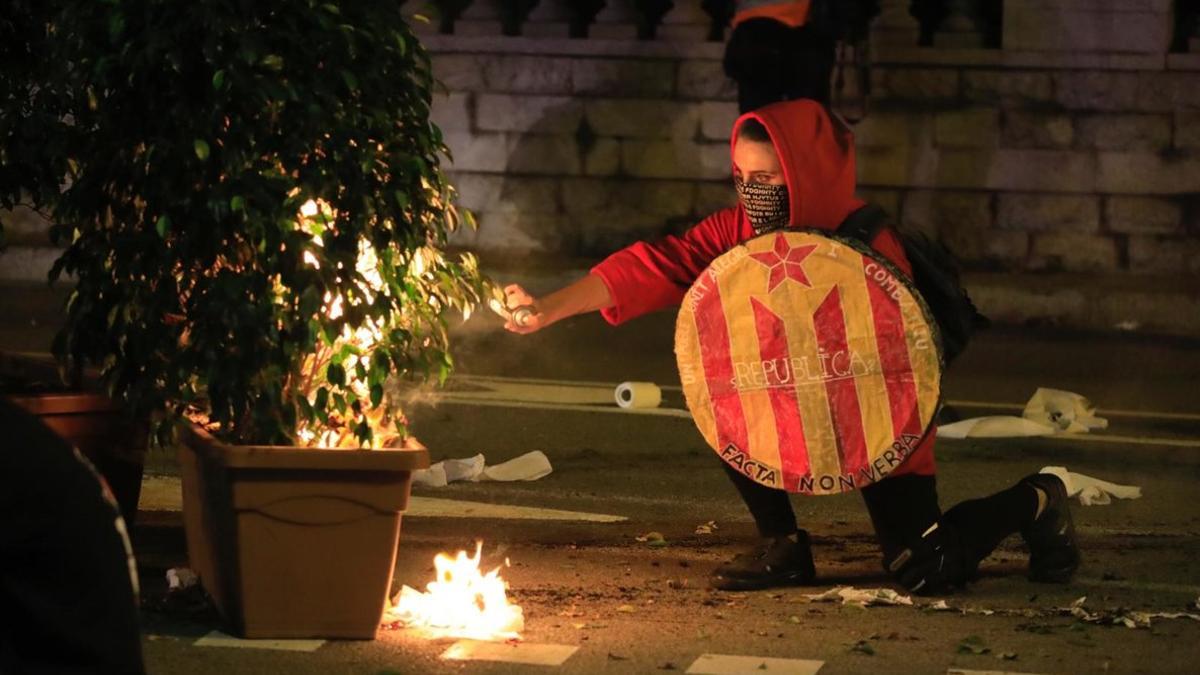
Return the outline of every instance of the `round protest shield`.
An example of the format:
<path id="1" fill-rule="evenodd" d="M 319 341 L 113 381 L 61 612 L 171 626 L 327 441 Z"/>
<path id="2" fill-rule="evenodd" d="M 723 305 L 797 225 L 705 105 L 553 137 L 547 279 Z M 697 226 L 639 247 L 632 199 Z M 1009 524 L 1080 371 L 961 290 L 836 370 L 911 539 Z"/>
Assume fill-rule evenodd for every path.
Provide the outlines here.
<path id="1" fill-rule="evenodd" d="M 929 428 L 939 402 L 942 361 L 937 329 L 926 306 L 901 273 L 878 255 L 857 243 L 801 229 L 761 235 L 721 255 L 702 273 L 685 296 L 676 326 L 675 350 L 686 402 L 703 436 L 724 461 L 761 484 L 800 493 L 831 494 L 860 488 L 887 476 L 913 452 Z"/>

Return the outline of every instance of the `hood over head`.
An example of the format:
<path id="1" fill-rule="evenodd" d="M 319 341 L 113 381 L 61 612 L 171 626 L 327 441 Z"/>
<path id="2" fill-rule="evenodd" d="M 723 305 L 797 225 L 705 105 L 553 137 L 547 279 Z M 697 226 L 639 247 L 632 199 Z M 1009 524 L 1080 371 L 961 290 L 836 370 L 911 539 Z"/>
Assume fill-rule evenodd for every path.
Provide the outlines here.
<path id="1" fill-rule="evenodd" d="M 756 119 L 767 129 L 781 164 L 789 195 L 790 226 L 830 230 L 836 229 L 849 214 L 864 204 L 854 196 L 856 185 L 856 168 L 852 133 L 841 120 L 830 115 L 822 105 L 812 100 L 801 99 L 772 104 L 744 114 L 735 122 L 731 136 L 731 156 L 741 126 L 747 119 Z"/>

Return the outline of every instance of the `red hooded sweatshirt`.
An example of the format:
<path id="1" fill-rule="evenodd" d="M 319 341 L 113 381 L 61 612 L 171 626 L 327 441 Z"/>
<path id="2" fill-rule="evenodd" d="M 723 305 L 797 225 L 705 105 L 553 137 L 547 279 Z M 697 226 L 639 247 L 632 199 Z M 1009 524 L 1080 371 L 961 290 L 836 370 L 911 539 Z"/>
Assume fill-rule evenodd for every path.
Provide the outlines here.
<path id="1" fill-rule="evenodd" d="M 768 130 L 781 164 L 789 194 L 790 226 L 834 230 L 864 202 L 855 198 L 856 172 L 852 133 L 839 122 L 831 118 L 820 104 L 806 99 L 773 104 L 741 116 L 735 123 L 731 137 L 731 152 L 741 124 L 748 119 L 756 119 Z M 614 304 L 601 313 L 613 326 L 650 312 L 678 305 L 691 285 L 715 258 L 756 235 L 740 204 L 713 213 L 681 236 L 668 236 L 656 242 L 638 242 L 612 255 L 590 271 L 605 282 Z M 936 471 L 932 449 L 935 430 L 931 430 L 915 452 L 889 475 L 915 474 L 932 475 Z M 870 245 L 911 277 L 911 268 L 895 231 L 887 226 Z"/>

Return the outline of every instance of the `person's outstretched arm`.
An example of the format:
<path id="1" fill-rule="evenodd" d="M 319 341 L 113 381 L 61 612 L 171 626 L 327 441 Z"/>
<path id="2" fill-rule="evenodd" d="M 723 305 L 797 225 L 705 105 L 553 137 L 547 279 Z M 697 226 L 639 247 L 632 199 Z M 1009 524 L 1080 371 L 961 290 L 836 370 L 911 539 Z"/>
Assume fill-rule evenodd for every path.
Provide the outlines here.
<path id="1" fill-rule="evenodd" d="M 639 242 L 617 252 L 595 267 L 588 276 L 543 298 L 535 298 L 519 286 L 511 285 L 506 288 L 506 306 L 510 312 L 524 306 L 530 309 L 513 313 L 505 328 L 518 333 L 531 333 L 562 319 L 590 311 L 601 311 L 608 322 L 615 325 L 644 314 L 678 304 L 688 288 L 713 259 L 738 243 L 738 217 L 737 209 L 729 208 L 713 213 L 682 235 L 665 237 L 655 242 Z"/>
<path id="2" fill-rule="evenodd" d="M 505 288 L 506 306 L 511 311 L 518 308 L 528 308 L 528 313 L 512 314 L 506 322 L 505 329 L 516 333 L 525 334 L 534 332 L 563 319 L 579 314 L 607 309 L 613 305 L 613 297 L 603 280 L 595 274 L 589 274 L 563 288 L 549 294 L 542 298 L 536 298 L 519 285 L 510 285 Z"/>

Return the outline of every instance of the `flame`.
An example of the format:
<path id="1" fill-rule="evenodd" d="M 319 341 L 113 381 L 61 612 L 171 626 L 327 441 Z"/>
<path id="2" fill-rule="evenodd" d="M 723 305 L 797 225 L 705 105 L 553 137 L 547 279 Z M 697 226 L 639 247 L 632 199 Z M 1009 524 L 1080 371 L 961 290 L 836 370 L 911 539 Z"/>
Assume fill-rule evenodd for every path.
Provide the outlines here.
<path id="1" fill-rule="evenodd" d="M 509 603 L 506 594 L 508 583 L 499 577 L 499 567 L 485 574 L 480 573 L 479 564 L 483 542 L 478 542 L 474 557 L 460 550 L 454 558 L 440 552 L 434 559 L 436 579 L 428 584 L 425 593 L 404 585 L 384 621 L 395 621 L 406 627 L 426 629 L 439 636 L 489 640 L 517 639 L 524 626 L 523 612 L 519 606 Z"/>

